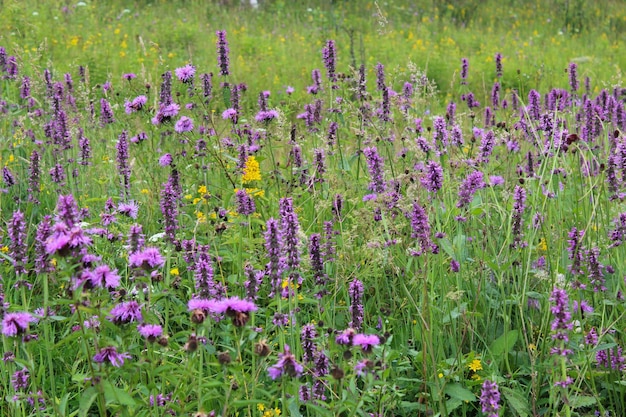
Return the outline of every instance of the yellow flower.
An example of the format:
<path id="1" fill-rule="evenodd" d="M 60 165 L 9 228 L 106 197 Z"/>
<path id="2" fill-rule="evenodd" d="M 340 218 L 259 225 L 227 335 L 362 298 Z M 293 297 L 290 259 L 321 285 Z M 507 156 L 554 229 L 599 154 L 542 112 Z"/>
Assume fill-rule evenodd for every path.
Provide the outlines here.
<path id="1" fill-rule="evenodd" d="M 543 252 L 547 251 L 548 247 L 547 248 L 547 243 L 545 239 L 546 238 L 541 238 L 537 246 L 537 250 Z"/>
<path id="2" fill-rule="evenodd" d="M 265 408 L 264 404 L 260 403 L 256 405 L 258 406 L 257 407 L 258 411 L 264 411 L 265 409 Z"/>
<path id="3" fill-rule="evenodd" d="M 480 359 L 474 359 L 469 365 L 468 363 L 468 367 L 471 371 L 476 372 L 483 369 Z"/>
<path id="4" fill-rule="evenodd" d="M 198 187 L 198 193 L 202 195 L 206 194 L 207 192 L 207 187 L 204 185 L 202 185 Z"/>
<path id="5" fill-rule="evenodd" d="M 438 378 L 443 378 L 444 376 L 444 374 L 440 372 L 439 374 L 438 372 Z"/>
<path id="6" fill-rule="evenodd" d="M 140 191 L 142 194 L 148 194 L 151 192 L 147 189 L 145 188 Z"/>
<path id="7" fill-rule="evenodd" d="M 180 275 L 179 274 L 179 269 L 177 267 L 170 269 L 170 274 L 176 276 Z"/>
<path id="8" fill-rule="evenodd" d="M 248 183 L 254 181 L 260 181 L 261 179 L 260 166 L 258 162 L 254 156 L 249 156 L 245 163 L 244 169 L 244 173 L 242 179 L 242 183 Z"/>
<path id="9" fill-rule="evenodd" d="M 0 249 L 1 252 L 6 253 L 10 250 L 9 249 L 8 246 L 4 245 L 6 246 L 2 246 Z"/>

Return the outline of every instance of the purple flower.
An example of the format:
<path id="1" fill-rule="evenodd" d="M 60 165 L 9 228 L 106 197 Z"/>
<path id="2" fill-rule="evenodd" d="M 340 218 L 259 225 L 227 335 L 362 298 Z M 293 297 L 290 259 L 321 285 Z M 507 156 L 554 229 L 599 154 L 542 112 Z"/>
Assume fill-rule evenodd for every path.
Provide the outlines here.
<path id="1" fill-rule="evenodd" d="M 216 31 L 217 41 L 216 43 L 217 47 L 218 66 L 220 70 L 220 75 L 224 76 L 228 76 L 230 74 L 229 67 L 229 50 L 228 43 L 226 37 L 226 31 Z"/>
<path id="2" fill-rule="evenodd" d="M 303 326 L 301 332 L 301 343 L 303 351 L 303 359 L 304 363 L 309 363 L 314 360 L 316 348 L 314 340 L 317 336 L 314 325 L 308 324 Z"/>
<path id="3" fill-rule="evenodd" d="M 269 218 L 266 223 L 266 230 L 264 234 L 265 246 L 269 260 L 265 268 L 266 274 L 270 280 L 271 288 L 270 296 L 280 292 L 281 282 L 282 282 L 281 275 L 284 268 L 284 261 L 281 257 L 282 238 L 283 238 L 279 228 L 279 224 L 277 220 L 273 218 Z"/>
<path id="4" fill-rule="evenodd" d="M 142 307 L 135 301 L 126 301 L 128 302 L 123 302 L 115 306 L 110 312 L 108 318 L 111 321 L 116 324 L 122 324 L 134 322 L 136 321 L 141 322 L 143 319 L 141 311 Z"/>
<path id="5" fill-rule="evenodd" d="M 108 124 L 114 123 L 115 121 L 112 109 L 109 103 L 106 99 L 102 98 L 100 102 L 101 108 L 101 113 L 100 120 L 101 126 L 104 126 Z"/>
<path id="6" fill-rule="evenodd" d="M 153 269 L 161 267 L 165 264 L 165 261 L 161 255 L 158 249 L 153 247 L 148 247 L 141 251 L 132 253 L 129 257 L 129 267 L 148 269 Z"/>
<path id="7" fill-rule="evenodd" d="M 351 317 L 351 320 L 349 324 L 350 327 L 357 330 L 360 329 L 363 323 L 364 316 L 363 299 L 364 287 L 361 281 L 355 278 L 349 285 L 348 290 L 350 296 L 351 302 L 349 309 Z"/>
<path id="8" fill-rule="evenodd" d="M 162 214 L 164 219 L 164 230 L 167 237 L 172 244 L 176 243 L 176 232 L 179 228 L 178 219 L 178 194 L 175 185 L 172 180 L 172 178 L 163 184 L 163 188 L 161 191 L 160 205 Z"/>
<path id="9" fill-rule="evenodd" d="M 175 69 L 175 74 L 181 82 L 185 83 L 189 83 L 193 81 L 193 79 L 196 70 L 194 66 L 188 64 L 183 67 L 182 67 Z"/>
<path id="10" fill-rule="evenodd" d="M 61 256 L 66 256 L 73 250 L 77 250 L 85 246 L 89 246 L 92 242 L 91 238 L 85 235 L 83 229 L 76 225 L 70 228 L 63 222 L 54 224 L 52 233 L 46 242 L 46 252 L 49 254 L 53 254 L 57 253 Z"/>
<path id="11" fill-rule="evenodd" d="M 331 83 L 337 83 L 336 68 L 336 51 L 335 42 L 332 40 L 328 40 L 325 47 L 322 50 L 322 55 L 328 78 Z"/>
<path id="12" fill-rule="evenodd" d="M 500 402 L 500 395 L 497 383 L 493 382 L 489 380 L 485 380 L 482 386 L 481 393 L 480 402 L 481 408 L 483 413 L 487 414 L 487 417 L 498 417 L 498 411 L 500 407 L 499 400 Z"/>
<path id="13" fill-rule="evenodd" d="M 290 95 L 294 93 L 295 91 L 294 87 L 290 86 L 287 86 L 286 89 L 286 94 Z"/>
<path id="14" fill-rule="evenodd" d="M 460 76 L 462 85 L 467 85 L 468 72 L 469 66 L 469 62 L 467 58 L 462 58 L 462 63 Z"/>
<path id="15" fill-rule="evenodd" d="M 19 391 L 24 390 L 28 387 L 29 375 L 29 371 L 25 368 L 14 372 L 14 373 L 11 379 L 11 383 L 15 392 Z"/>
<path id="16" fill-rule="evenodd" d="M 166 153 L 159 158 L 159 165 L 163 167 L 168 166 L 172 163 L 173 159 L 172 155 L 170 153 Z"/>
<path id="17" fill-rule="evenodd" d="M 426 174 L 421 180 L 422 185 L 430 192 L 436 192 L 442 188 L 443 182 L 443 170 L 441 166 L 435 161 L 428 161 L 425 168 Z"/>
<path id="18" fill-rule="evenodd" d="M 380 339 L 377 335 L 369 334 L 355 334 L 352 340 L 352 346 L 360 346 L 365 353 L 370 353 L 374 347 L 380 345 Z"/>
<path id="19" fill-rule="evenodd" d="M 367 147 L 363 149 L 363 154 L 365 155 L 368 168 L 370 176 L 370 182 L 368 189 L 372 191 L 377 194 L 384 192 L 385 188 L 383 177 L 383 158 L 379 156 L 378 152 L 376 147 Z"/>
<path id="20" fill-rule="evenodd" d="M 461 208 L 470 204 L 476 191 L 485 187 L 485 184 L 483 180 L 483 173 L 480 171 L 474 171 L 467 176 L 462 183 L 459 189 L 458 196 L 459 194 L 459 200 L 457 204 L 457 208 Z"/>
<path id="21" fill-rule="evenodd" d="M 28 329 L 29 323 L 36 322 L 36 318 L 28 312 L 14 312 L 5 314 L 2 320 L 2 334 L 7 337 L 13 337 L 19 334 L 25 333 Z"/>
<path id="22" fill-rule="evenodd" d="M 92 287 L 105 287 L 109 289 L 113 289 L 117 288 L 120 284 L 120 277 L 117 273 L 117 270 L 111 270 L 108 265 L 100 265 L 91 271 L 88 278 L 90 283 Z"/>
<path id="23" fill-rule="evenodd" d="M 138 327 L 138 331 L 148 342 L 153 343 L 162 336 L 163 332 L 162 326 L 155 324 L 144 324 L 139 326 Z"/>
<path id="24" fill-rule="evenodd" d="M 503 185 L 505 182 L 504 178 L 501 176 L 495 176 L 495 175 L 489 177 L 489 181 L 491 186 L 496 186 Z"/>
<path id="25" fill-rule="evenodd" d="M 523 221 L 522 216 L 525 210 L 526 190 L 521 186 L 516 186 L 514 192 L 513 198 L 512 227 L 513 242 L 512 245 L 513 248 L 522 248 L 528 245 L 523 240 L 523 230 L 522 232 Z"/>
<path id="26" fill-rule="evenodd" d="M 159 106 L 159 109 L 156 114 L 152 121 L 153 125 L 158 125 L 162 123 L 170 120 L 178 114 L 180 107 L 177 103 L 173 103 L 165 104 L 161 103 Z"/>
<path id="27" fill-rule="evenodd" d="M 117 153 L 116 160 L 119 174 L 121 175 L 122 196 L 127 198 L 130 194 L 130 181 L 131 169 L 129 163 L 128 136 L 126 129 L 118 136 L 118 142 L 116 146 Z"/>
<path id="28" fill-rule="evenodd" d="M 124 363 L 124 359 L 130 359 L 133 357 L 127 353 L 118 353 L 116 347 L 110 346 L 101 349 L 93 358 L 94 362 L 99 363 L 109 362 L 112 365 L 116 367 L 121 367 Z"/>
<path id="29" fill-rule="evenodd" d="M 281 220 L 281 226 L 280 231 L 282 238 L 282 246 L 281 250 L 285 260 L 285 264 L 286 268 L 289 272 L 289 278 L 292 282 L 296 280 L 299 285 L 301 278 L 299 273 L 300 257 L 300 240 L 298 235 L 300 227 L 298 217 L 294 210 L 292 198 L 289 197 L 280 199 L 279 204 L 279 209 Z M 289 286 L 285 286 L 284 290 L 289 292 Z M 285 297 L 288 293 L 283 295 Z"/>
<path id="30" fill-rule="evenodd" d="M 577 64 L 575 63 L 570 63 L 568 69 L 569 81 L 571 92 L 574 93 L 578 90 L 579 86 L 579 84 L 577 76 Z"/>
<path id="31" fill-rule="evenodd" d="M 381 91 L 385 91 L 387 89 L 385 81 L 385 77 L 384 66 L 380 63 L 381 62 L 377 63 L 375 67 L 376 73 L 376 81 L 377 89 Z"/>
<path id="32" fill-rule="evenodd" d="M 132 73 L 125 73 L 127 74 L 123 74 L 122 78 L 128 81 L 132 81 L 131 80 L 136 78 L 136 74 Z"/>
<path id="33" fill-rule="evenodd" d="M 496 53 L 494 59 L 495 59 L 496 75 L 498 77 L 502 77 L 503 73 L 502 60 L 502 54 L 500 53 Z"/>
<path id="34" fill-rule="evenodd" d="M 436 253 L 438 249 L 437 245 L 432 240 L 430 236 L 431 230 L 427 213 L 423 207 L 417 202 L 413 202 L 413 209 L 411 213 L 406 215 L 410 217 L 411 227 L 412 229 L 411 238 L 415 239 L 419 242 L 420 248 L 414 253 L 418 256 L 426 252 Z"/>
<path id="35" fill-rule="evenodd" d="M 129 203 L 120 203 L 117 208 L 117 211 L 121 214 L 123 214 L 133 219 L 136 219 L 138 214 L 139 207 L 136 202 L 132 201 L 127 202 Z"/>
<path id="36" fill-rule="evenodd" d="M 21 211 L 17 210 L 13 214 L 12 218 L 7 227 L 8 234 L 10 238 L 9 248 L 13 266 L 16 274 L 22 274 L 27 272 L 26 265 L 28 261 L 26 235 L 26 227 L 25 216 Z"/>
<path id="37" fill-rule="evenodd" d="M 553 347 L 550 353 L 564 356 L 568 355 L 573 352 L 569 349 L 565 348 L 565 343 L 569 342 L 568 332 L 573 328 L 572 317 L 569 307 L 569 299 L 566 291 L 555 286 L 549 299 L 552 303 L 551 312 L 554 319 L 551 324 L 551 328 L 554 333 L 552 339 L 557 341 L 558 346 Z"/>
<path id="38" fill-rule="evenodd" d="M 262 110 L 257 113 L 255 117 L 255 120 L 260 123 L 263 122 L 267 123 L 277 118 L 278 118 L 279 114 L 276 110 Z"/>
<path id="39" fill-rule="evenodd" d="M 127 114 L 131 114 L 142 109 L 147 102 L 147 98 L 145 95 L 141 95 L 131 100 L 133 101 L 125 101 L 125 111 Z"/>
<path id="40" fill-rule="evenodd" d="M 291 377 L 299 377 L 302 373 L 304 369 L 302 365 L 297 362 L 295 357 L 290 351 L 289 345 L 285 344 L 284 348 L 284 352 L 278 355 L 278 360 L 276 364 L 268 368 L 268 373 L 270 377 L 274 380 L 284 375 Z"/>
<path id="41" fill-rule="evenodd" d="M 237 211 L 239 214 L 247 216 L 252 214 L 256 211 L 256 207 L 253 198 L 244 190 L 238 190 L 235 194 L 236 201 L 237 205 Z"/>
<path id="42" fill-rule="evenodd" d="M 238 118 L 237 111 L 233 108 L 228 108 L 222 113 L 222 117 L 225 121 L 226 120 L 230 119 L 233 123 L 236 123 Z"/>
<path id="43" fill-rule="evenodd" d="M 174 128 L 176 132 L 180 133 L 192 131 L 194 127 L 193 122 L 193 120 L 188 117 L 184 116 L 182 116 L 175 124 Z"/>

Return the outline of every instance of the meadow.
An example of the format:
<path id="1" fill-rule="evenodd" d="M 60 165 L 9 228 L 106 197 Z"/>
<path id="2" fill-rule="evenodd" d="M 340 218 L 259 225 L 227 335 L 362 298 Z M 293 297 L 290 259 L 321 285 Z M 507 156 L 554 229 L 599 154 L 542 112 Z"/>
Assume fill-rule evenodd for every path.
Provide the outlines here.
<path id="1" fill-rule="evenodd" d="M 0 338 L 0 416 L 246 416 L 250 417 L 305 416 L 621 416 L 626 414 L 626 250 L 626 90 L 621 69 L 626 67 L 626 12 L 622 1 L 588 2 L 577 0 L 264 1 L 257 9 L 232 1 L 0 1 Z"/>

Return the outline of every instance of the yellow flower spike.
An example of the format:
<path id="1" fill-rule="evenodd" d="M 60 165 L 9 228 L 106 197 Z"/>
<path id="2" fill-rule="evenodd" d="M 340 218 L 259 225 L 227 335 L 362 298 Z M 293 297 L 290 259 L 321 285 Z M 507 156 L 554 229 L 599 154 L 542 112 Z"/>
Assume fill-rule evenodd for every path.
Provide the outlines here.
<path id="1" fill-rule="evenodd" d="M 261 179 L 260 166 L 258 162 L 254 156 L 249 156 L 246 161 L 244 167 L 244 173 L 241 181 L 245 184 L 254 181 L 260 181 Z"/>

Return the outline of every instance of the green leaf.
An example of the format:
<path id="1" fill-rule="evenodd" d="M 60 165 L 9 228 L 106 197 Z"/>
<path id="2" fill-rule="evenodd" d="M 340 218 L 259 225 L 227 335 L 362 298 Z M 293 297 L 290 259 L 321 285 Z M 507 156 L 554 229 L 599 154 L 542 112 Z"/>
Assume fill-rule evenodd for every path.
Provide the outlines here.
<path id="1" fill-rule="evenodd" d="M 288 402 L 287 407 L 289 411 L 289 415 L 295 417 L 302 417 L 302 415 L 299 411 L 299 406 L 297 401 L 296 400 L 297 397 L 292 397 Z"/>
<path id="2" fill-rule="evenodd" d="M 570 406 L 574 409 L 582 407 L 587 407 L 591 406 L 597 402 L 596 398 L 591 396 L 575 395 L 571 397 L 570 398 Z"/>
<path id="3" fill-rule="evenodd" d="M 457 400 L 472 402 L 476 400 L 476 396 L 468 389 L 464 387 L 458 383 L 451 383 L 445 386 L 444 392 L 452 398 L 459 399 Z"/>
<path id="4" fill-rule="evenodd" d="M 506 332 L 501 336 L 494 341 L 491 346 L 491 351 L 494 357 L 500 357 L 502 354 L 510 352 L 517 341 L 519 337 L 519 330 L 511 330 Z"/>
<path id="5" fill-rule="evenodd" d="M 105 399 L 107 404 L 116 404 L 128 406 L 132 407 L 137 405 L 136 401 L 132 397 L 129 393 L 112 385 L 111 383 L 105 381 L 103 383 Z"/>
<path id="6" fill-rule="evenodd" d="M 463 401 L 460 400 L 456 398 L 452 398 L 446 401 L 446 410 L 449 414 L 451 412 L 463 404 Z"/>
<path id="7" fill-rule="evenodd" d="M 224 103 L 226 108 L 230 108 L 231 106 L 231 92 L 229 88 L 223 88 L 222 90 Z"/>
<path id="8" fill-rule="evenodd" d="M 500 387 L 500 390 L 506 399 L 511 408 L 514 410 L 515 414 L 521 417 L 525 417 L 529 416 L 530 412 L 528 401 L 527 397 L 519 392 L 514 390 L 507 387 Z"/>
<path id="9" fill-rule="evenodd" d="M 82 393 L 81 398 L 79 402 L 79 417 L 86 417 L 90 409 L 98 394 L 98 393 L 95 387 L 90 387 Z"/>

